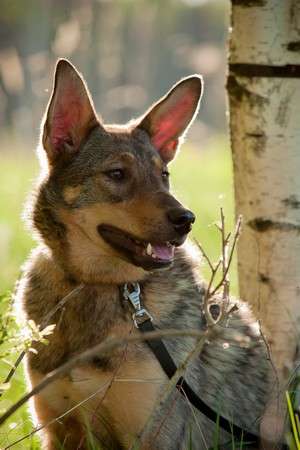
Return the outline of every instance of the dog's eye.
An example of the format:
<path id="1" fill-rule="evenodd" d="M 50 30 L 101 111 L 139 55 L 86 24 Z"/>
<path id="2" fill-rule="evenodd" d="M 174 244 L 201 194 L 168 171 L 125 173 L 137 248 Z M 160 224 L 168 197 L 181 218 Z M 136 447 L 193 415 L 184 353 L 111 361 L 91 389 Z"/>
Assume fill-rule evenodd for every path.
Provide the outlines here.
<path id="1" fill-rule="evenodd" d="M 168 171 L 166 170 L 165 169 L 162 173 L 162 176 L 163 180 L 168 180 L 169 179 L 169 175 L 170 175 Z"/>
<path id="2" fill-rule="evenodd" d="M 122 169 L 113 169 L 108 171 L 107 172 L 106 170 L 105 175 L 112 180 L 117 181 L 123 181 L 125 178 L 125 171 Z"/>

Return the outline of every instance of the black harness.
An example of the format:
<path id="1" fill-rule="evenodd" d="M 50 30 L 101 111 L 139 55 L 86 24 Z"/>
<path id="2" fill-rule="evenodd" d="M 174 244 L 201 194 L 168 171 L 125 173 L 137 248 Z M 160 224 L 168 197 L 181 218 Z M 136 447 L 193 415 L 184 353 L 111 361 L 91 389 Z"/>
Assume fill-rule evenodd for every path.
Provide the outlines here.
<path id="1" fill-rule="evenodd" d="M 236 443 L 242 443 L 243 447 L 246 445 L 250 445 L 255 448 L 259 448 L 259 437 L 256 435 L 234 424 L 226 418 L 221 416 L 211 408 L 196 394 L 183 377 L 180 377 L 176 383 L 176 387 L 183 396 L 196 408 L 209 419 L 221 427 L 225 431 L 229 433 L 235 439 Z M 136 327 L 143 333 L 155 331 L 153 324 L 153 318 L 143 306 L 141 302 L 140 293 L 140 287 L 138 283 L 124 285 L 123 297 L 130 302 L 134 310 L 132 318 Z M 177 367 L 166 347 L 161 339 L 147 340 L 145 341 L 155 356 L 166 375 L 171 379 L 177 371 Z M 282 449 L 287 449 L 287 446 L 283 446 Z"/>

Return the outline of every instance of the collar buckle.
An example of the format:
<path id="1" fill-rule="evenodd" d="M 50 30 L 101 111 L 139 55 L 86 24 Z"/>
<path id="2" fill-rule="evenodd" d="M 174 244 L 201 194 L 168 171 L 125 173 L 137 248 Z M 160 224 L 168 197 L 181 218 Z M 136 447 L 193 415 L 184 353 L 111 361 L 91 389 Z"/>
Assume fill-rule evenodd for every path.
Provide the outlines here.
<path id="1" fill-rule="evenodd" d="M 140 287 L 139 283 L 126 283 L 123 289 L 123 293 L 124 299 L 130 302 L 134 310 L 132 317 L 135 327 L 138 328 L 143 323 L 148 320 L 152 321 L 153 319 L 150 313 L 143 306 L 141 302 L 140 291 Z"/>

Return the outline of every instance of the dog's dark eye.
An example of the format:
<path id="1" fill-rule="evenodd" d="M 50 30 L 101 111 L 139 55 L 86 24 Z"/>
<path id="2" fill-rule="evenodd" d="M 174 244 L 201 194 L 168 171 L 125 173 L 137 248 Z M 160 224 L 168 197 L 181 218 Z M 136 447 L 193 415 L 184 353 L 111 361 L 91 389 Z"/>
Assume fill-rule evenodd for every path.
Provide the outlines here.
<path id="1" fill-rule="evenodd" d="M 162 173 L 162 176 L 163 180 L 168 180 L 169 179 L 169 175 L 170 175 L 168 171 L 166 170 L 165 169 Z"/>
<path id="2" fill-rule="evenodd" d="M 105 175 L 112 180 L 117 181 L 123 181 L 125 178 L 125 171 L 122 169 L 113 169 L 108 171 L 107 172 L 106 170 Z"/>

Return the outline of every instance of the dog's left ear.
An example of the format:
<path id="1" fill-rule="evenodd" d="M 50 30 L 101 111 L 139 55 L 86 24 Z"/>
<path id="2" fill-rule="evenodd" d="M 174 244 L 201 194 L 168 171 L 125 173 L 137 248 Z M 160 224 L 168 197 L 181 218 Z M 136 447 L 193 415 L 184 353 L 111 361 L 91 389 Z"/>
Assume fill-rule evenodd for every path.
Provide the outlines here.
<path id="1" fill-rule="evenodd" d="M 152 144 L 158 151 L 164 162 L 168 163 L 174 158 L 176 151 L 180 142 L 180 138 L 182 138 L 197 114 L 202 93 L 202 88 L 203 84 L 201 76 L 193 75 L 182 80 L 175 84 L 171 90 L 161 99 L 155 104 L 150 109 L 143 117 L 138 127 L 144 130 L 149 134 Z"/>
<path id="2" fill-rule="evenodd" d="M 47 108 L 43 124 L 42 142 L 50 163 L 52 166 L 59 159 L 66 156 L 70 157 L 78 151 L 81 144 L 91 130 L 98 122 L 91 98 L 83 78 L 71 63 L 65 59 L 60 59 L 56 66 L 53 91 Z"/>

